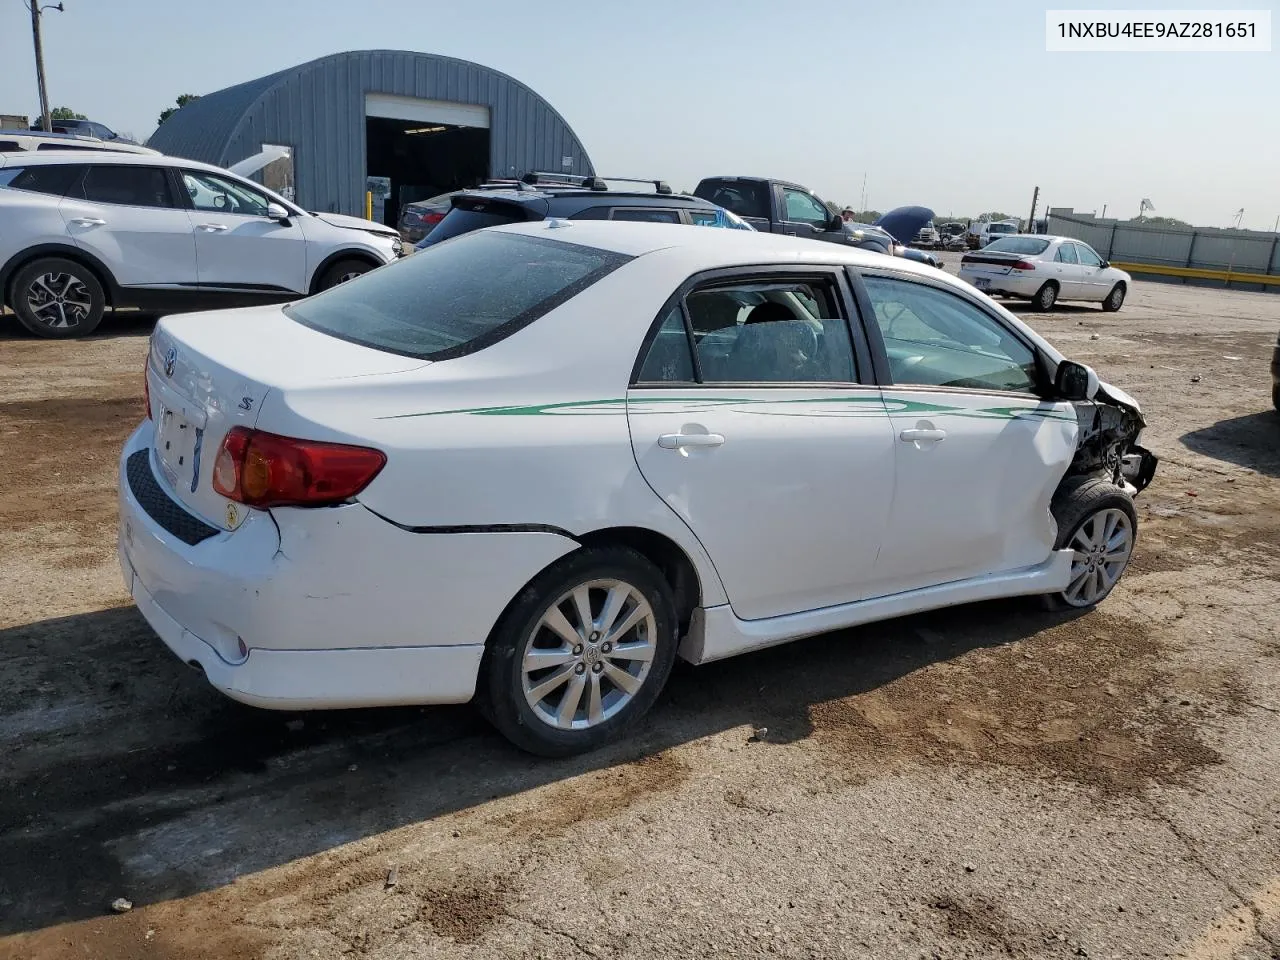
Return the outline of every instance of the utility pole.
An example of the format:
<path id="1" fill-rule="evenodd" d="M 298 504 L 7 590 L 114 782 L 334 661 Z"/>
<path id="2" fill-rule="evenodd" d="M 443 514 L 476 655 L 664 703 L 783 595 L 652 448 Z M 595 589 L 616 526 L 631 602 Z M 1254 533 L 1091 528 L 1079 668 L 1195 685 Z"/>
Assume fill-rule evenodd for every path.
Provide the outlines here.
<path id="1" fill-rule="evenodd" d="M 51 132 L 51 116 L 44 69 L 40 20 L 42 9 L 54 9 L 60 12 L 65 11 L 62 3 L 41 7 L 38 0 L 30 0 L 29 7 L 32 17 L 32 29 L 42 121 L 42 129 L 46 132 Z"/>
<path id="2" fill-rule="evenodd" d="M 1101 219 L 1105 219 L 1106 217 L 1107 204 L 1105 201 L 1103 205 Z"/>
<path id="3" fill-rule="evenodd" d="M 1030 214 L 1028 220 L 1028 232 L 1035 233 L 1035 216 L 1038 202 L 1039 192 L 1039 188 L 1037 185 L 1034 190 Z"/>

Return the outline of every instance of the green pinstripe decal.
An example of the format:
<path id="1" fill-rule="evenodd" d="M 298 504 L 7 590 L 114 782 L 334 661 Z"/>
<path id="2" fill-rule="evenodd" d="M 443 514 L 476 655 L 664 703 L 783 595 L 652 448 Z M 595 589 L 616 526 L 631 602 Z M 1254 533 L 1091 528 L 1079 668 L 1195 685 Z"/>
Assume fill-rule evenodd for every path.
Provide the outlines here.
<path id="1" fill-rule="evenodd" d="M 756 415 L 773 416 L 884 416 L 886 411 L 891 415 L 934 415 L 987 420 L 1050 420 L 1076 423 L 1075 411 L 1063 411 L 1051 406 L 999 406 L 976 408 L 949 405 L 889 396 L 883 398 L 870 394 L 853 394 L 846 396 L 829 396 L 776 399 L 701 395 L 650 397 L 631 400 L 629 407 L 626 398 L 555 402 L 542 404 L 475 407 L 395 415 L 384 419 L 455 415 L 491 416 L 608 415 L 630 412 L 635 415 L 667 413 L 674 405 L 687 412 L 730 406 L 784 408 L 789 406 L 808 405 L 807 410 L 757 409 L 741 411 Z"/>

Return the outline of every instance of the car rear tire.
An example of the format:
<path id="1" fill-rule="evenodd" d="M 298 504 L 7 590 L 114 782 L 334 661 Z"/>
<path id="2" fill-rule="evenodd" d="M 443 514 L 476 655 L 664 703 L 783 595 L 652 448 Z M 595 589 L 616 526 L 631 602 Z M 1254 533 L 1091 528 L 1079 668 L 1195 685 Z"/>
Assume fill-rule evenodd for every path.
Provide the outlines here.
<path id="1" fill-rule="evenodd" d="M 1126 290 L 1124 283 L 1117 283 L 1112 289 L 1106 298 L 1102 303 L 1102 309 L 1106 312 L 1116 312 L 1120 310 L 1125 298 Z"/>
<path id="2" fill-rule="evenodd" d="M 1127 569 L 1136 542 L 1137 520 L 1131 496 L 1108 479 L 1099 477 L 1085 477 L 1069 482 L 1052 498 L 1051 511 L 1058 525 L 1057 550 L 1071 549 L 1075 551 L 1070 582 L 1065 590 L 1044 596 L 1045 605 L 1051 610 L 1090 609 L 1106 598 Z"/>
<path id="3" fill-rule="evenodd" d="M 327 268 L 322 275 L 316 291 L 322 291 L 334 287 L 372 270 L 373 268 L 368 262 L 355 259 L 339 260 Z"/>
<path id="4" fill-rule="evenodd" d="M 1036 311 L 1043 312 L 1051 311 L 1056 303 L 1058 292 L 1058 285 L 1053 281 L 1046 281 L 1032 299 L 1032 306 Z"/>
<path id="5" fill-rule="evenodd" d="M 19 321 L 29 332 L 41 337 L 53 339 L 67 339 L 88 335 L 100 325 L 106 306 L 106 297 L 101 283 L 92 271 L 80 263 L 63 258 L 41 258 L 21 268 L 14 277 L 10 289 L 10 303 Z"/>
<path id="6" fill-rule="evenodd" d="M 477 704 L 484 716 L 515 745 L 536 755 L 561 757 L 593 750 L 616 738 L 649 710 L 665 685 L 677 652 L 677 621 L 671 589 L 659 570 L 640 553 L 621 547 L 584 548 L 561 559 L 535 578 L 512 602 L 496 626 L 487 647 L 477 687 Z"/>

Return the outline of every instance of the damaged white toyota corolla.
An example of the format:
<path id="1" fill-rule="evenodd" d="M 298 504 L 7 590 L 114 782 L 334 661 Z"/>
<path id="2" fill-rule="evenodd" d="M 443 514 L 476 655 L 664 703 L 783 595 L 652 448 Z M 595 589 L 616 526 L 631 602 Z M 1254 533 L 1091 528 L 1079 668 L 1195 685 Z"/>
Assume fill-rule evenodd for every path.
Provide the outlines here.
<path id="1" fill-rule="evenodd" d="M 120 560 L 130 594 L 165 643 L 229 696 L 259 706 L 289 709 L 476 701 L 500 730 L 522 747 L 551 756 L 589 749 L 615 736 L 655 702 L 678 654 L 696 664 L 859 623 L 993 597 L 1044 594 L 1052 604 L 1086 608 L 1105 598 L 1125 570 L 1136 542 L 1132 497 L 1152 479 L 1157 458 L 1136 444 L 1144 422 L 1136 403 L 1057 351 L 1006 310 L 950 276 L 894 258 L 797 238 L 652 224 L 550 221 L 474 232 L 292 305 L 165 318 L 153 335 L 147 368 L 148 417 L 128 440 L 120 461 Z"/>

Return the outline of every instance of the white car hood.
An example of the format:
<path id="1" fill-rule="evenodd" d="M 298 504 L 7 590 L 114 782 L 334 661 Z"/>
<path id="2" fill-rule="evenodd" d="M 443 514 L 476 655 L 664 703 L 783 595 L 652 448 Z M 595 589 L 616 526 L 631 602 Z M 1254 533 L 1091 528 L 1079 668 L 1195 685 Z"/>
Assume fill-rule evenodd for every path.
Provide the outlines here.
<path id="1" fill-rule="evenodd" d="M 398 236 L 397 232 L 393 229 L 382 224 L 361 218 L 333 213 L 317 212 L 312 214 L 324 222 L 336 227 L 347 229 L 354 229 L 389 236 Z"/>

